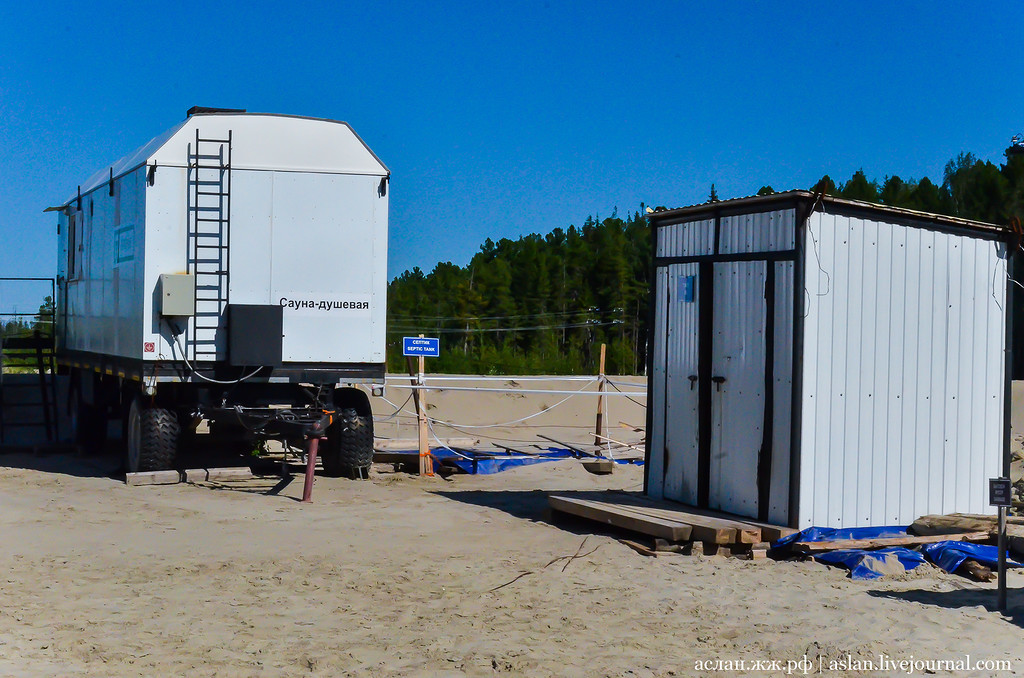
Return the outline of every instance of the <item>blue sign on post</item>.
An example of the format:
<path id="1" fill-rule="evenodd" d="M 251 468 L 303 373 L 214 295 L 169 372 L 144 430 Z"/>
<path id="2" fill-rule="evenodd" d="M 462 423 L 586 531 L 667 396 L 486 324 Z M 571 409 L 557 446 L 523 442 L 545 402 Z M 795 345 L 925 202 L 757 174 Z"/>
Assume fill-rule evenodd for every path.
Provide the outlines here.
<path id="1" fill-rule="evenodd" d="M 410 356 L 439 357 L 440 352 L 439 347 L 439 339 L 426 337 L 403 337 L 403 356 Z"/>

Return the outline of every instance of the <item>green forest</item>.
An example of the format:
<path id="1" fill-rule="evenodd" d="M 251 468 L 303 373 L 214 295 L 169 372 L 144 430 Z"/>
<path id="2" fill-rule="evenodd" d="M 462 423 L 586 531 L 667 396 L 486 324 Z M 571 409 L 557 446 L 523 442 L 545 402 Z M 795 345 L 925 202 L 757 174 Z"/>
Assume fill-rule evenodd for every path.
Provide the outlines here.
<path id="1" fill-rule="evenodd" d="M 641 374 L 645 370 L 650 262 L 650 237 L 643 206 L 622 218 L 616 210 L 608 217 L 588 216 L 580 226 L 559 227 L 544 235 L 532 234 L 515 239 L 487 240 L 465 267 L 443 261 L 427 274 L 417 267 L 391 280 L 388 291 L 388 371 L 404 372 L 407 368 L 402 352 L 402 337 L 422 334 L 441 337 L 441 357 L 429 359 L 429 371 L 474 374 L 596 374 L 600 344 L 607 344 L 606 372 L 610 374 Z M 997 165 L 963 152 L 946 164 L 941 181 L 886 176 L 879 181 L 858 170 L 847 181 L 837 183 L 826 175 L 814 187 L 823 185 L 828 193 L 841 197 L 1001 224 L 1024 214 L 1024 148 L 1015 143 L 1007 151 L 1005 164 Z M 707 201 L 720 199 L 712 183 Z M 768 185 L 755 192 L 760 195 L 775 192 Z"/>

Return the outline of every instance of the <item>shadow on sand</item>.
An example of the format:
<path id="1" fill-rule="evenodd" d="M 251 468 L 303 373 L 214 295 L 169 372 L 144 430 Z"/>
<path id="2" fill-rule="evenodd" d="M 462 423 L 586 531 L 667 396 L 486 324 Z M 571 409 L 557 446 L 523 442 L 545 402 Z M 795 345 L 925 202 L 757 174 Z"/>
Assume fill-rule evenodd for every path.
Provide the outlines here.
<path id="1" fill-rule="evenodd" d="M 949 591 L 907 590 L 898 591 L 884 590 L 872 590 L 867 592 L 870 596 L 950 609 L 967 608 L 982 608 L 990 612 L 996 612 L 997 594 L 995 589 L 961 588 Z M 1007 621 L 1024 628 L 1024 593 L 1019 589 L 1008 587 L 1007 595 L 1008 609 L 1003 615 Z"/>

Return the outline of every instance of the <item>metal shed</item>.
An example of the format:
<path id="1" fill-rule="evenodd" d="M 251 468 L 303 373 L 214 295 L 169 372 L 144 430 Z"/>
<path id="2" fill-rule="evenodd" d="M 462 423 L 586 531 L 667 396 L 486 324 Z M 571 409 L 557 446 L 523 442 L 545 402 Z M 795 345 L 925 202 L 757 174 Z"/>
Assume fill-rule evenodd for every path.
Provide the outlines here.
<path id="1" fill-rule="evenodd" d="M 1001 475 L 1008 438 L 1008 253 L 1017 247 L 1016 233 L 994 225 L 796 191 L 655 212 L 649 215 L 654 242 L 653 337 L 649 361 L 648 439 L 645 490 L 649 496 L 802 528 L 813 525 L 837 527 L 906 524 L 926 513 L 988 512 L 986 479 Z"/>

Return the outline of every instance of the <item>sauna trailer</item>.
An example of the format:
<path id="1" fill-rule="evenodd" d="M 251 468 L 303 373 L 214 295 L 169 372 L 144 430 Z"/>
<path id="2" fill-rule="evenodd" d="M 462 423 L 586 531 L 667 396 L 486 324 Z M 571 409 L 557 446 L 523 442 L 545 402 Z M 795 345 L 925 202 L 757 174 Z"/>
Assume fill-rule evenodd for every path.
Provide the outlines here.
<path id="1" fill-rule="evenodd" d="M 648 215 L 654 241 L 653 332 L 649 363 L 649 410 L 645 491 L 650 496 L 794 527 L 845 527 L 908 524 L 923 514 L 988 513 L 987 479 L 1003 475 L 1004 451 L 1008 445 L 1008 255 L 1019 248 L 1018 235 L 996 225 L 795 191 L 659 211 Z"/>
<path id="2" fill-rule="evenodd" d="M 327 437 L 320 451 L 327 473 L 363 472 L 372 459 L 372 422 L 368 397 L 360 385 L 384 384 L 389 170 L 347 123 L 332 120 L 197 107 L 190 110 L 186 119 L 118 161 L 99 169 L 58 206 L 58 265 L 55 342 L 58 362 L 70 375 L 70 414 L 77 441 L 92 446 L 103 443 L 109 417 L 122 418 L 128 471 L 173 469 L 179 444 L 206 418 L 212 435 L 250 447 L 256 439 Z"/>

